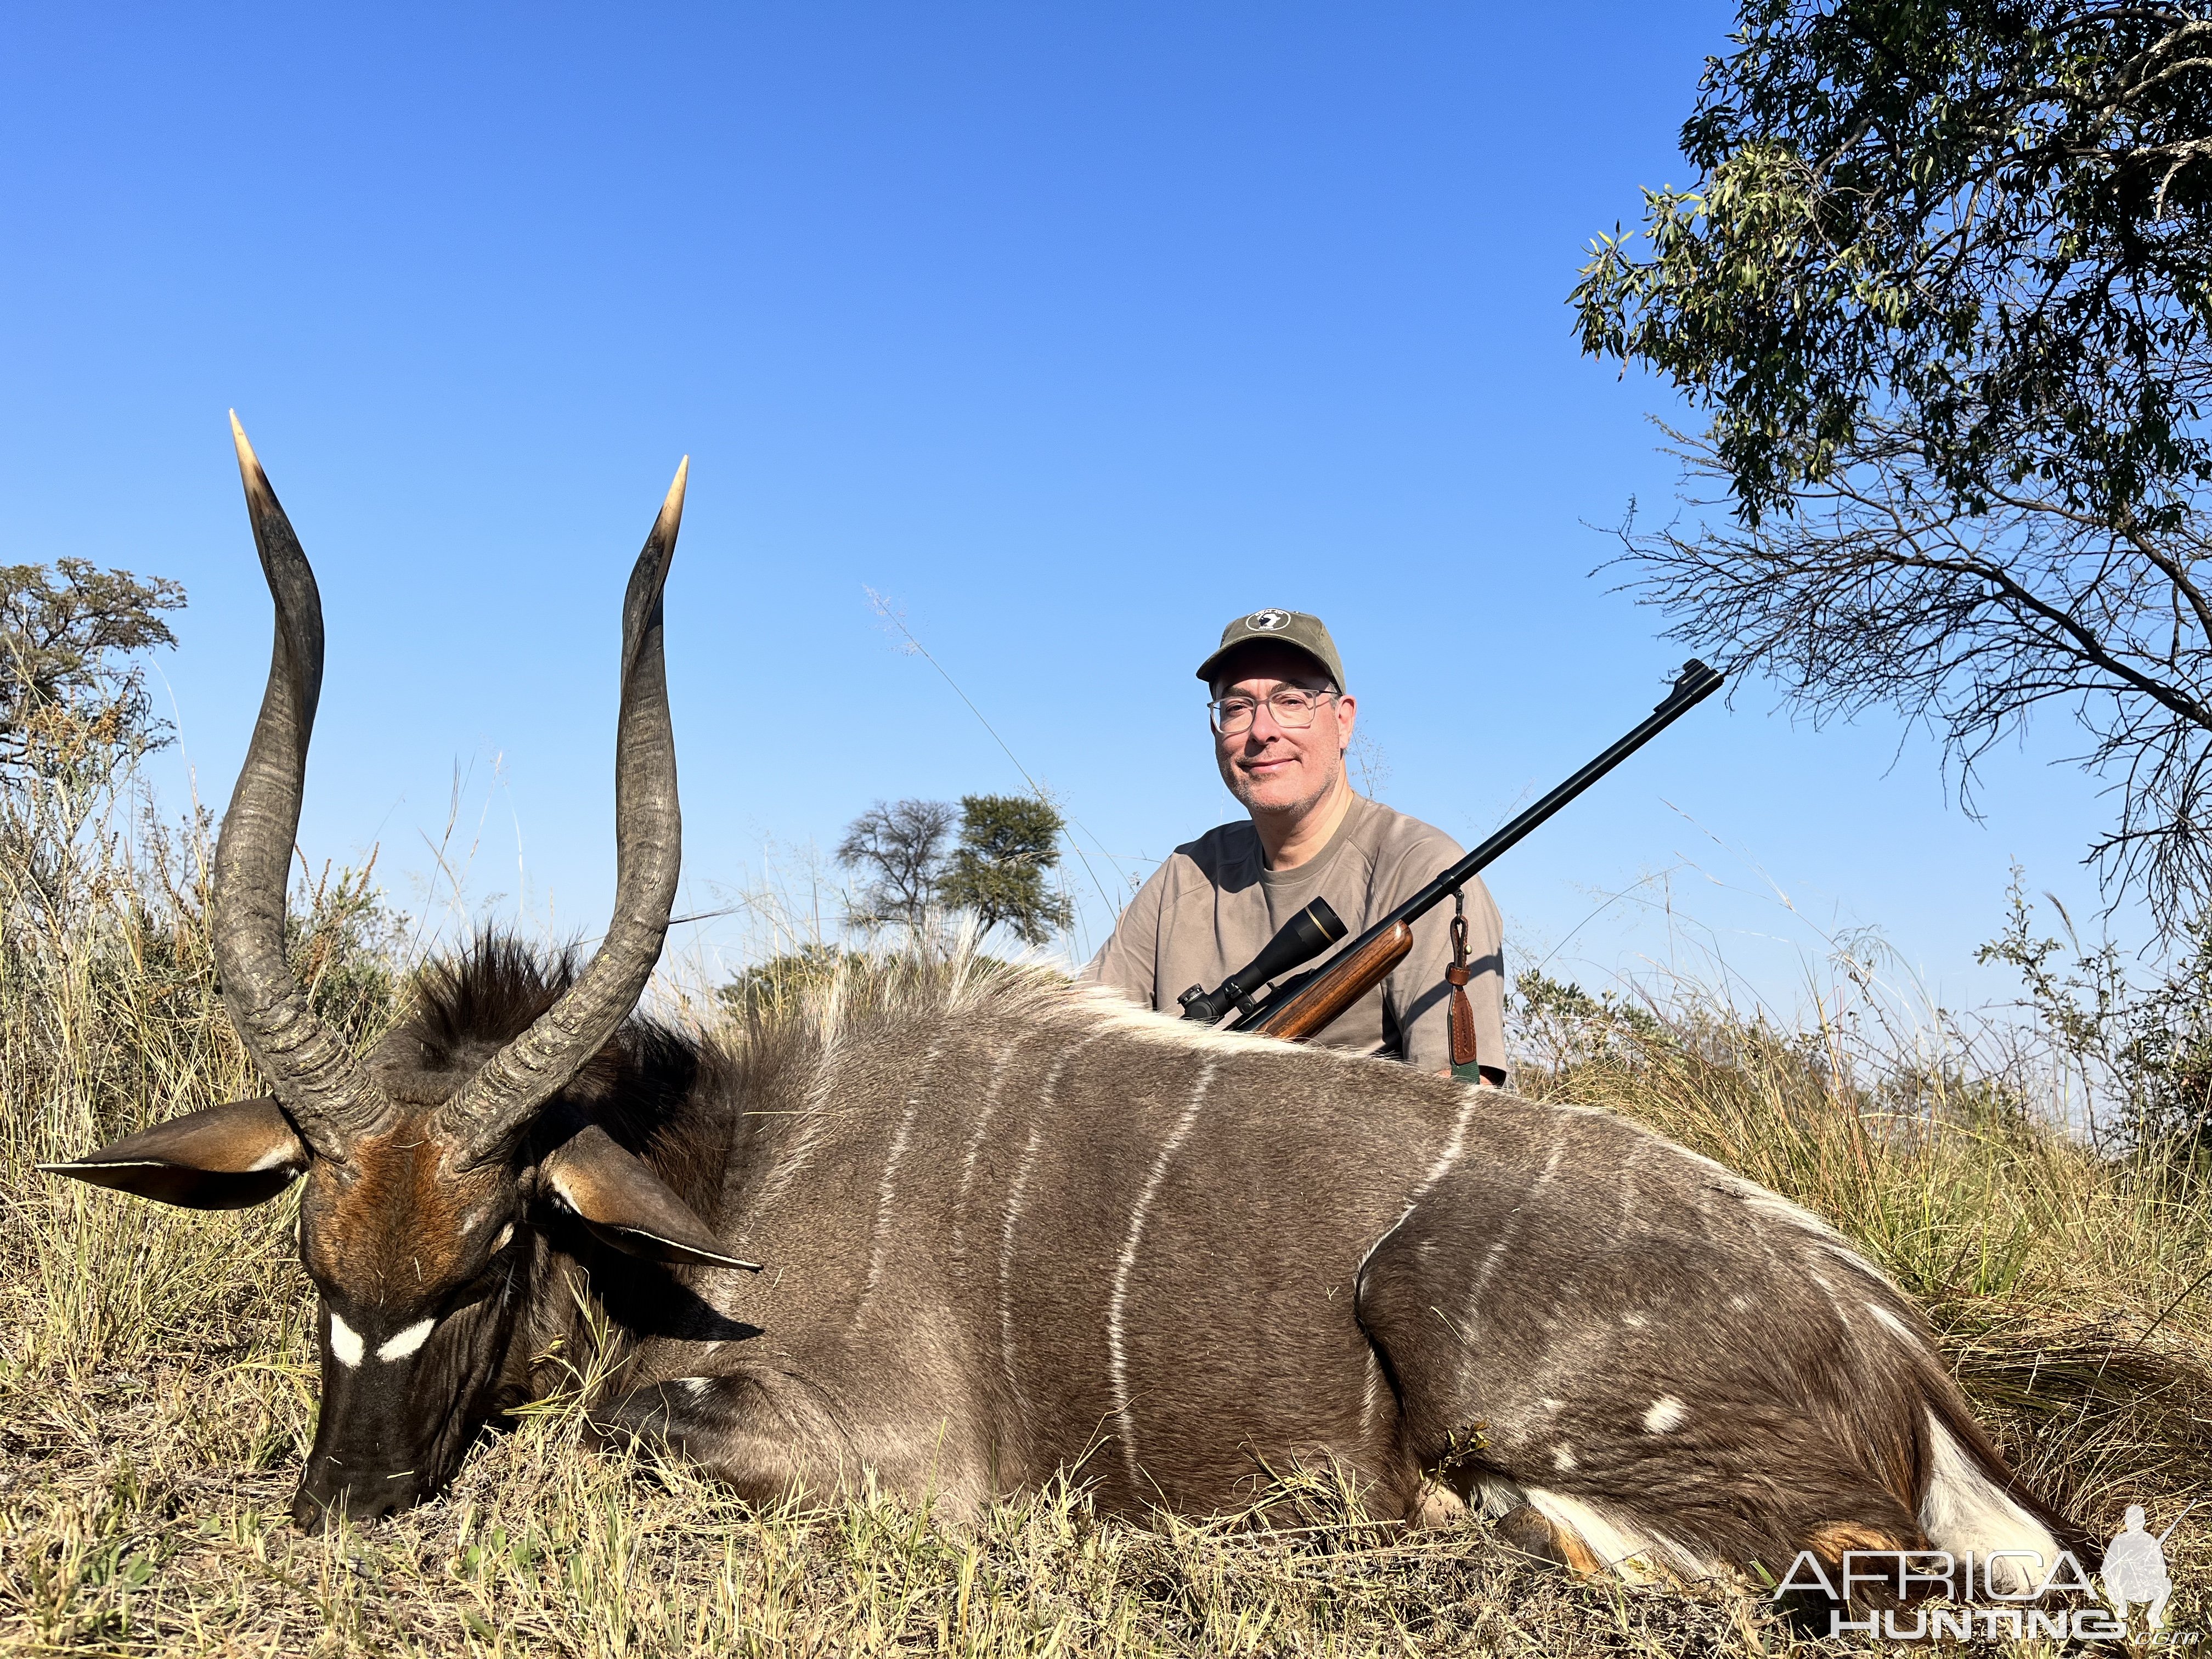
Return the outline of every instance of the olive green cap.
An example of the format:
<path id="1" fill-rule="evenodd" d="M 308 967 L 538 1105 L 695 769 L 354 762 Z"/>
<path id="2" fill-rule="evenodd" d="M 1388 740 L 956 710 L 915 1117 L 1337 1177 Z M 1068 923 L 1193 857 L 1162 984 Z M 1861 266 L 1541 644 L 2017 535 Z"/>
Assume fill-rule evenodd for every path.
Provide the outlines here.
<path id="1" fill-rule="evenodd" d="M 1199 665 L 1195 677 L 1211 684 L 1216 667 L 1229 653 L 1248 644 L 1271 643 L 1291 647 L 1311 657 L 1327 672 L 1338 691 L 1346 690 L 1340 656 L 1326 626 L 1313 614 L 1269 607 L 1234 619 L 1224 627 L 1218 647 Z"/>

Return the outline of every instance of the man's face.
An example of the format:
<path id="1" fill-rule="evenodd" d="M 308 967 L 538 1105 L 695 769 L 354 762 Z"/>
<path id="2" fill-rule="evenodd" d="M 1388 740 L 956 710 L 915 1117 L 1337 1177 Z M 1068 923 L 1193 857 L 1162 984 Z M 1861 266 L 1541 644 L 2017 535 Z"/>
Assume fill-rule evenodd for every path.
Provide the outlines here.
<path id="1" fill-rule="evenodd" d="M 1249 697 L 1257 706 L 1251 726 L 1236 735 L 1214 734 L 1217 759 L 1225 785 L 1247 810 L 1255 814 L 1295 814 L 1322 800 L 1344 775 L 1343 750 L 1352 737 L 1357 711 L 1352 697 L 1340 695 L 1324 699 L 1315 710 L 1313 722 L 1304 729 L 1285 728 L 1267 701 L 1279 688 L 1292 687 L 1319 694 L 1329 684 L 1324 670 L 1301 652 L 1271 644 L 1255 644 L 1230 657 L 1212 686 L 1214 698 Z"/>

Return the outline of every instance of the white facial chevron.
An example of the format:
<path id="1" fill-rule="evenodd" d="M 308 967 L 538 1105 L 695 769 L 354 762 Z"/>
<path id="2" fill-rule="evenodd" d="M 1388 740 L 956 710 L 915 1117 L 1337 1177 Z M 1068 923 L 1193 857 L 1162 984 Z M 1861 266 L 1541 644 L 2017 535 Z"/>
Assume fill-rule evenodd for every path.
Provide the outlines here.
<path id="1" fill-rule="evenodd" d="M 436 1322 L 435 1317 L 426 1317 L 400 1331 L 378 1347 L 375 1357 L 380 1361 L 390 1362 L 403 1358 L 416 1352 L 427 1340 Z"/>
<path id="2" fill-rule="evenodd" d="M 358 1366 L 363 1358 L 364 1344 L 363 1338 L 333 1311 L 331 1315 L 330 1352 L 340 1364 L 351 1368 Z"/>
<path id="3" fill-rule="evenodd" d="M 424 1318 L 400 1331 L 375 1348 L 374 1358 L 387 1364 L 406 1358 L 422 1348 L 436 1325 L 435 1316 Z M 331 1315 L 330 1353 L 341 1364 L 349 1368 L 360 1366 L 366 1351 L 365 1339 L 334 1311 Z"/>

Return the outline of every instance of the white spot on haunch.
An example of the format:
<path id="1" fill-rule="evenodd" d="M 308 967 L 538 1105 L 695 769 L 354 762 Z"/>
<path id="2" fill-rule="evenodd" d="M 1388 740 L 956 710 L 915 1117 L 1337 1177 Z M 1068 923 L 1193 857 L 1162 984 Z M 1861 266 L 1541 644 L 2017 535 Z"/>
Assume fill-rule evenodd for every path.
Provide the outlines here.
<path id="1" fill-rule="evenodd" d="M 702 1397 L 709 1390 L 713 1379 L 704 1376 L 689 1376 L 675 1380 L 695 1398 Z"/>
<path id="2" fill-rule="evenodd" d="M 1644 1415 L 1643 1423 L 1645 1431 L 1655 1435 L 1670 1431 L 1686 1419 L 1686 1409 L 1679 1399 L 1670 1395 L 1658 1398 Z"/>
<path id="3" fill-rule="evenodd" d="M 1123 1323 L 1128 1286 L 1152 1206 L 1170 1164 L 1192 1129 L 1215 1071 L 1215 1061 L 1210 1058 L 1202 1064 L 1191 1097 L 1160 1151 L 1131 1212 L 1117 1262 L 1108 1310 L 1107 1329 L 1109 1367 L 1124 1461 L 1133 1487 L 1142 1488 L 1134 1441 L 1133 1404 L 1130 1397 Z"/>
<path id="4" fill-rule="evenodd" d="M 343 1365 L 356 1368 L 361 1364 L 364 1352 L 363 1338 L 333 1311 L 330 1316 L 329 1347 L 331 1357 Z"/>
<path id="5" fill-rule="evenodd" d="M 1562 1472 L 1573 1470 L 1577 1466 L 1577 1460 L 1571 1449 L 1564 1444 L 1554 1449 L 1553 1459 L 1555 1469 Z"/>
<path id="6" fill-rule="evenodd" d="M 1624 1325 L 1634 1328 L 1644 1328 L 1648 1325 L 1649 1322 L 1645 1316 L 1639 1313 L 1631 1312 L 1623 1315 L 1621 1322 Z"/>
<path id="7" fill-rule="evenodd" d="M 1728 1305 L 1732 1311 L 1741 1312 L 1748 1310 L 1753 1304 L 1749 1297 L 1741 1295 L 1730 1297 Z"/>
<path id="8" fill-rule="evenodd" d="M 434 1317 L 426 1317 L 398 1332 L 379 1346 L 374 1355 L 380 1361 L 391 1362 L 406 1358 L 420 1349 L 431 1334 L 437 1322 Z"/>
<path id="9" fill-rule="evenodd" d="M 492 1254 L 495 1255 L 505 1248 L 512 1239 L 515 1231 L 514 1224 L 510 1222 L 504 1225 L 494 1243 L 492 1248 Z"/>

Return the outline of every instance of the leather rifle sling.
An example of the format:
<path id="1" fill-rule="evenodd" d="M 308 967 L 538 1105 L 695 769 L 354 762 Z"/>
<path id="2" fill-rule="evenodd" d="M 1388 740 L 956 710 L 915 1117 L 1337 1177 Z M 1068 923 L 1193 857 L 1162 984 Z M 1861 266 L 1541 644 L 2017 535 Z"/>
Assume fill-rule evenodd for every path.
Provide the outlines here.
<path id="1" fill-rule="evenodd" d="M 1449 927 L 1452 961 L 1445 970 L 1445 978 L 1450 988 L 1448 1012 L 1451 1073 L 1455 1079 L 1471 1083 L 1480 1082 L 1477 1038 L 1470 1003 L 1465 989 L 1472 976 L 1468 963 L 1467 926 L 1462 890 L 1454 890 L 1455 910 Z"/>

